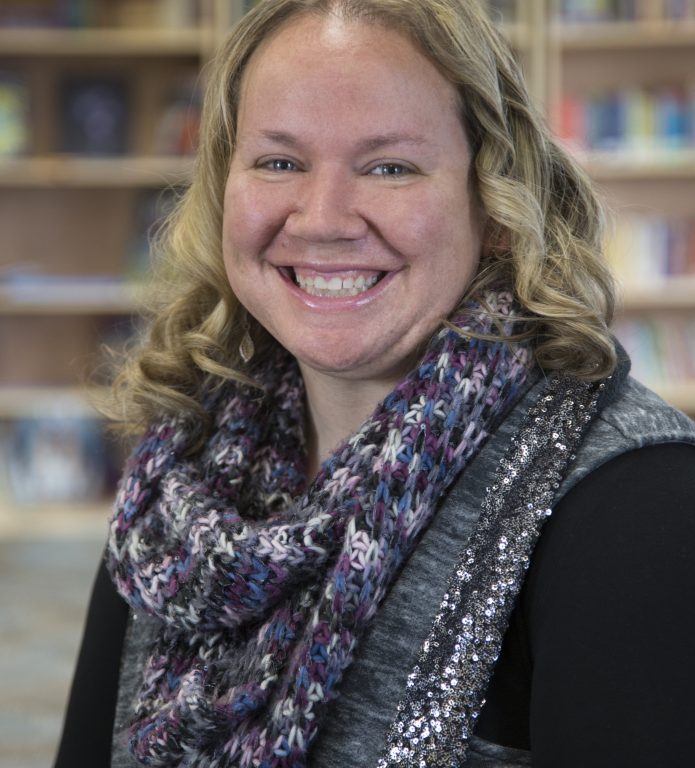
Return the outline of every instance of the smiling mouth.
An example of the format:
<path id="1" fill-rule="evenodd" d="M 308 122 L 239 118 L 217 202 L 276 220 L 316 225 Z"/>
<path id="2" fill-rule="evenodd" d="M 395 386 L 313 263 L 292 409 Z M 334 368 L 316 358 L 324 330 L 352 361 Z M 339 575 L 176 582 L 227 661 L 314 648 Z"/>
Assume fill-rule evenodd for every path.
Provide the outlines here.
<path id="1" fill-rule="evenodd" d="M 315 271 L 296 268 L 289 271 L 294 283 L 303 291 L 312 296 L 340 298 L 356 296 L 366 292 L 375 285 L 385 276 L 387 272 L 381 272 L 365 270 L 351 270 L 339 273 L 322 274 Z"/>

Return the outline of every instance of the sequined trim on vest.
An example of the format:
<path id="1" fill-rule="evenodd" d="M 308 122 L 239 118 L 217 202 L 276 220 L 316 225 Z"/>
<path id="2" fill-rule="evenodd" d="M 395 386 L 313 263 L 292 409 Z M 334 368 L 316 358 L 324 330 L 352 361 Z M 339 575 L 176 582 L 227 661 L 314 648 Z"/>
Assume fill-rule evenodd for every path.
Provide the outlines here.
<path id="1" fill-rule="evenodd" d="M 606 383 L 586 384 L 559 375 L 549 380 L 545 394 L 533 405 L 498 467 L 491 487 L 487 488 L 479 522 L 468 546 L 460 556 L 430 633 L 422 647 L 387 737 L 387 746 L 377 768 L 455 768 L 462 763 L 498 655 L 513 606 L 522 585 L 530 557 L 558 489 L 592 420 L 600 410 L 599 402 L 606 393 Z"/>

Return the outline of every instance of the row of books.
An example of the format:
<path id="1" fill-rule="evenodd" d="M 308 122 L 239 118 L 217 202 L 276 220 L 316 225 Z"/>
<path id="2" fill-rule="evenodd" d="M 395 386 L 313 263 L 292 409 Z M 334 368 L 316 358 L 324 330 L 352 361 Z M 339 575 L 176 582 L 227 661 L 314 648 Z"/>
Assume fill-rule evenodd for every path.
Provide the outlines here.
<path id="1" fill-rule="evenodd" d="M 556 119 L 556 130 L 560 138 L 581 149 L 615 151 L 625 151 L 638 154 L 664 148 L 682 149 L 695 146 L 695 87 L 684 84 L 675 84 L 656 87 L 642 87 L 638 86 L 584 95 L 565 94 L 561 101 Z"/>
<path id="2" fill-rule="evenodd" d="M 675 317 L 657 317 L 621 319 L 615 326 L 615 333 L 632 358 L 632 372 L 635 377 L 648 384 L 657 385 L 661 382 L 675 383 L 680 382 L 695 381 L 695 318 Z"/>
<path id="3" fill-rule="evenodd" d="M 564 22 L 573 23 L 623 21 L 672 20 L 695 19 L 695 0 L 560 0 L 558 12 L 560 19 Z"/>
<path id="4" fill-rule="evenodd" d="M 196 0 L 4 0 L 0 5 L 0 27 L 45 27 L 78 28 L 115 26 L 146 27 L 162 26 L 169 27 L 186 27 L 194 25 L 198 20 L 199 4 Z"/>
<path id="5" fill-rule="evenodd" d="M 131 82 L 126 78 L 85 76 L 63 78 L 57 85 L 59 96 L 58 134 L 55 151 L 91 156 L 123 155 L 132 150 Z M 172 89 L 161 111 L 153 140 L 154 153 L 164 155 L 187 155 L 195 152 L 200 116 L 200 100 L 195 79 L 180 80 Z M 18 74 L 10 72 L 0 73 L 0 157 L 19 156 L 27 152 L 31 142 L 30 93 L 28 85 Z"/>
<path id="6" fill-rule="evenodd" d="M 0 499 L 16 504 L 35 505 L 57 503 L 63 504 L 95 502 L 112 492 L 122 459 L 121 453 L 104 432 L 104 425 L 96 418 L 56 415 L 20 419 L 0 425 Z"/>
<path id="7" fill-rule="evenodd" d="M 656 215 L 626 215 L 617 220 L 613 226 L 607 244 L 607 256 L 614 269 L 624 283 L 645 283 L 657 278 L 695 275 L 695 219 L 672 219 Z"/>

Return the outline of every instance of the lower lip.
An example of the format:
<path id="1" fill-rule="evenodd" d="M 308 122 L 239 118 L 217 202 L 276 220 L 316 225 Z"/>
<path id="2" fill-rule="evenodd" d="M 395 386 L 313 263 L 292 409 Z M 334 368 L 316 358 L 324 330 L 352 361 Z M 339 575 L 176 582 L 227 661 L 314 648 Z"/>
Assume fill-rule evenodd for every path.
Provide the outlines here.
<path id="1" fill-rule="evenodd" d="M 319 296 L 308 293 L 299 287 L 285 272 L 278 270 L 281 278 L 288 287 L 291 293 L 305 305 L 313 309 L 323 311 L 344 311 L 365 306 L 378 298 L 386 289 L 397 272 L 390 271 L 373 286 L 367 290 L 353 296 L 332 297 L 328 296 Z"/>

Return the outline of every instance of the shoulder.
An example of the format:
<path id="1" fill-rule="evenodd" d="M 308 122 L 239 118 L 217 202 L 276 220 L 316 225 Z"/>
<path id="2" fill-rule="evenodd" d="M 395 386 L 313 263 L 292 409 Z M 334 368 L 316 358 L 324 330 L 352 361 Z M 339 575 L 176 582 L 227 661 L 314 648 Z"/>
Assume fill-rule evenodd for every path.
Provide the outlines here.
<path id="1" fill-rule="evenodd" d="M 607 587 L 613 578 L 616 590 L 636 594 L 634 588 L 641 578 L 663 590 L 665 582 L 652 579 L 655 571 L 661 580 L 671 574 L 675 580 L 686 574 L 695 546 L 695 423 L 636 381 L 629 378 L 591 427 L 559 492 L 535 553 L 529 583 L 554 592 L 560 583 L 572 584 L 592 600 L 596 594 L 584 589 L 591 579 L 596 590 Z"/>
<path id="2" fill-rule="evenodd" d="M 695 423 L 684 414 L 666 403 L 655 393 L 629 376 L 619 387 L 590 428 L 560 489 L 559 499 L 585 477 L 602 465 L 623 454 L 643 448 L 662 444 L 681 443 L 695 446 Z"/>
<path id="3" fill-rule="evenodd" d="M 536 546 L 522 597 L 522 608 L 533 666 L 532 734 L 540 765 L 592 766 L 600 754 L 606 765 L 625 764 L 635 765 L 680 764 L 691 757 L 690 732 L 695 710 L 692 695 L 695 684 L 695 658 L 691 649 L 695 628 L 695 614 L 687 608 L 695 602 L 695 581 L 692 576 L 692 553 L 695 549 L 695 444 L 680 441 L 648 444 L 614 456 L 580 480 L 557 504 Z"/>
<path id="4" fill-rule="evenodd" d="M 635 448 L 651 443 L 677 441 L 695 442 L 695 423 L 682 412 L 669 405 L 653 391 L 629 376 L 618 389 L 615 395 L 603 411 L 598 420 L 599 427 L 620 436 Z"/>
<path id="5" fill-rule="evenodd" d="M 582 564 L 581 571 L 586 575 L 589 562 L 595 559 L 604 573 L 616 566 L 616 576 L 620 576 L 622 566 L 632 557 L 630 580 L 638 573 L 653 570 L 661 553 L 666 565 L 676 559 L 690 560 L 695 543 L 695 443 L 675 441 L 656 443 L 620 453 L 597 466 L 572 487 L 557 503 L 540 539 L 534 558 L 553 562 L 570 573 L 569 561 Z"/>

